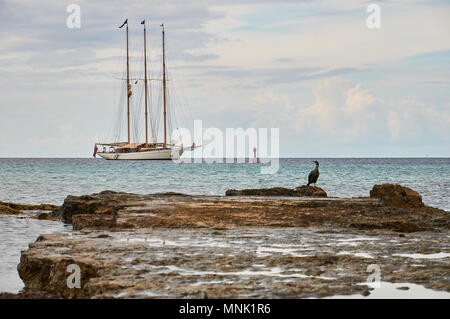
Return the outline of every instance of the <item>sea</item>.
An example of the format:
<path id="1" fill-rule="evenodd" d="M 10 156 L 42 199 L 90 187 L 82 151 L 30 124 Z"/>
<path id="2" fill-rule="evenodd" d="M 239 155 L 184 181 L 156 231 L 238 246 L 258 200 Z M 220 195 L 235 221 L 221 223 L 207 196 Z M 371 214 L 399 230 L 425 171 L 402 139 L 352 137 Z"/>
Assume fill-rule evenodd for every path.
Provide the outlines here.
<path id="1" fill-rule="evenodd" d="M 224 195 L 227 189 L 282 187 L 292 188 L 306 184 L 308 174 L 314 167 L 313 160 L 319 161 L 320 176 L 316 185 L 325 190 L 329 197 L 355 197 L 368 196 L 374 184 L 390 183 L 399 184 L 412 188 L 421 194 L 424 204 L 450 211 L 450 158 L 284 158 L 279 160 L 279 167 L 275 174 L 262 174 L 261 169 L 265 164 L 246 162 L 222 163 L 176 163 L 172 161 L 109 161 L 99 158 L 0 158 L 0 201 L 28 204 L 46 203 L 61 205 L 67 195 L 84 195 L 108 190 L 144 194 L 167 192 L 206 195 Z M 23 287 L 23 283 L 18 275 L 17 270 L 21 252 L 41 234 L 70 230 L 71 226 L 57 222 L 0 215 L 0 292 L 19 292 Z"/>

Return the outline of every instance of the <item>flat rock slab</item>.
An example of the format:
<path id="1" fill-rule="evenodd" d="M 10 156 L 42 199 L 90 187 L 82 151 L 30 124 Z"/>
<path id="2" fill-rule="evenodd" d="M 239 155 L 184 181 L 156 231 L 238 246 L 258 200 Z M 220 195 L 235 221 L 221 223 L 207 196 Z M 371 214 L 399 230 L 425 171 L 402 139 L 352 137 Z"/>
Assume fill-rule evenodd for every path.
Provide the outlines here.
<path id="1" fill-rule="evenodd" d="M 323 297 L 335 295 L 368 295 L 373 290 L 365 284 L 370 274 L 368 266 L 378 265 L 382 282 L 413 283 L 443 292 L 450 292 L 448 277 L 450 253 L 449 239 L 441 234 L 429 232 L 401 235 L 387 231 L 365 231 L 330 228 L 252 228 L 221 230 L 198 228 L 194 229 L 142 229 L 131 231 L 103 231 L 93 230 L 71 231 L 42 235 L 22 255 L 18 270 L 28 290 L 44 291 L 64 297 L 111 298 L 217 298 L 294 298 Z M 80 288 L 67 288 L 68 266 L 74 264 L 80 267 Z"/>
<path id="2" fill-rule="evenodd" d="M 190 196 L 175 193 L 140 195 L 105 191 L 97 194 L 81 196 L 68 196 L 61 207 L 52 212 L 52 217 L 73 225 L 74 230 L 41 236 L 22 253 L 18 271 L 25 284 L 25 293 L 41 292 L 63 297 L 118 298 L 297 298 L 355 294 L 368 295 L 372 291 L 366 284 L 369 266 L 379 265 L 383 282 L 414 283 L 445 292 L 450 292 L 448 277 L 450 250 L 448 231 L 450 227 L 449 212 L 421 205 L 406 208 L 384 198 L 328 198 L 268 196 Z M 76 264 L 81 273 L 81 288 L 67 287 L 68 266 Z M 391 186 L 382 186 L 382 193 Z"/>
<path id="3" fill-rule="evenodd" d="M 18 215 L 23 213 L 23 211 L 39 210 L 40 211 L 53 211 L 53 210 L 58 208 L 58 206 L 47 204 L 32 205 L 13 203 L 4 202 L 0 201 L 0 214 L 13 215 Z"/>
<path id="4" fill-rule="evenodd" d="M 109 229 L 113 230 L 149 228 L 198 228 L 231 229 L 241 227 L 321 227 L 332 226 L 362 229 L 386 229 L 401 232 L 411 232 L 429 230 L 437 231 L 448 230 L 450 226 L 449 212 L 425 206 L 405 209 L 388 205 L 376 198 L 354 198 L 350 199 L 332 198 L 272 197 L 232 196 L 190 196 L 170 193 L 168 194 L 140 195 L 106 191 L 96 194 L 81 196 L 68 196 L 61 207 L 53 212 L 53 216 L 73 225 L 75 230 L 88 229 Z"/>
<path id="5" fill-rule="evenodd" d="M 239 190 L 231 189 L 226 191 L 226 196 L 268 196 L 299 197 L 327 197 L 327 193 L 322 189 L 318 187 L 314 186 L 308 186 L 305 185 L 292 189 L 281 187 L 268 188 L 252 189 L 247 189 Z"/>

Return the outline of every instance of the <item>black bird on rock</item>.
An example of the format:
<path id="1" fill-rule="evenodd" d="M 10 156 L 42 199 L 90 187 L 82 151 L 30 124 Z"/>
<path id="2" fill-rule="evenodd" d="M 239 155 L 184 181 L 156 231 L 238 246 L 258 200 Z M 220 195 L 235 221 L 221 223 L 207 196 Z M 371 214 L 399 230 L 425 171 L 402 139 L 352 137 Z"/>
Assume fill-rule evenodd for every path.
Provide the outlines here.
<path id="1" fill-rule="evenodd" d="M 310 172 L 308 176 L 308 182 L 307 186 L 311 185 L 309 184 L 314 184 L 314 187 L 318 179 L 319 175 L 319 163 L 318 161 L 314 161 L 312 162 L 316 164 L 315 169 Z"/>

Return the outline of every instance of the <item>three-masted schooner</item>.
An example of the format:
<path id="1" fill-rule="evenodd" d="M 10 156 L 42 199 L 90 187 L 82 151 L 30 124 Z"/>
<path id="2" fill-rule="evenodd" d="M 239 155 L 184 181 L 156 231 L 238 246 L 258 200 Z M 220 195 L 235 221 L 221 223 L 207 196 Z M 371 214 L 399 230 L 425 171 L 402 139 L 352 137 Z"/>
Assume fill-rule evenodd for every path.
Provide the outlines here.
<path id="1" fill-rule="evenodd" d="M 149 126 L 148 119 L 148 89 L 147 66 L 146 29 L 144 20 L 140 23 L 144 25 L 144 63 L 145 103 L 145 142 L 139 143 L 131 143 L 130 136 L 130 98 L 132 94 L 130 80 L 129 54 L 128 43 L 128 19 L 118 28 L 122 28 L 126 24 L 126 37 L 127 55 L 126 66 L 127 112 L 127 118 L 128 138 L 127 142 L 99 143 L 95 143 L 94 156 L 97 154 L 103 158 L 109 160 L 141 160 L 172 159 L 177 159 L 182 155 L 184 151 L 195 149 L 195 144 L 189 147 L 184 147 L 181 145 L 169 144 L 167 141 L 167 121 L 166 110 L 167 106 L 166 85 L 165 38 L 164 24 L 161 25 L 162 29 L 162 62 L 163 102 L 164 138 L 163 142 L 149 142 L 148 130 Z M 98 146 L 102 147 L 102 151 L 98 151 Z"/>

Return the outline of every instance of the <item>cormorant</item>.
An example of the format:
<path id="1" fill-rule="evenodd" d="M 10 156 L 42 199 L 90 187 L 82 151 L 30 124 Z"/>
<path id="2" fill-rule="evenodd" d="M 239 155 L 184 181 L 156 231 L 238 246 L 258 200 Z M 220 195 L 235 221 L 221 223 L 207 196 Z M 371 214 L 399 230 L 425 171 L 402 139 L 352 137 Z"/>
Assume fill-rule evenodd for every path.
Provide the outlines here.
<path id="1" fill-rule="evenodd" d="M 319 162 L 317 161 L 313 161 L 316 165 L 314 170 L 311 171 L 308 176 L 308 182 L 307 186 L 311 185 L 309 184 L 314 184 L 314 187 L 318 179 L 319 175 Z"/>

